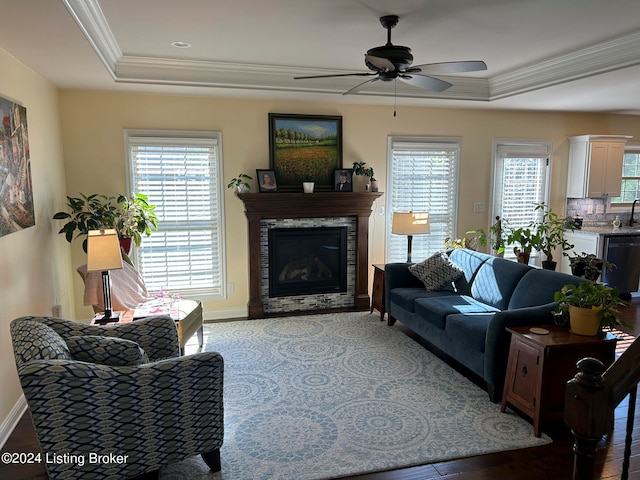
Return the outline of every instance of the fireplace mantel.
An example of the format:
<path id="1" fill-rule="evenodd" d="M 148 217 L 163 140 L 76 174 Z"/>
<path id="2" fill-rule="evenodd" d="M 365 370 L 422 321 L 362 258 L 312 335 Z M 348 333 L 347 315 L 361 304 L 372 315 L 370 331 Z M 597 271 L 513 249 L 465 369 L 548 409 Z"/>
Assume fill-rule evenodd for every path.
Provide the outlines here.
<path id="1" fill-rule="evenodd" d="M 369 310 L 370 300 L 368 292 L 368 273 L 369 269 L 368 244 L 369 218 L 372 212 L 372 203 L 384 193 L 380 192 L 319 192 L 310 194 L 298 193 L 253 193 L 237 194 L 238 198 L 243 201 L 248 222 L 249 248 L 249 293 L 248 318 L 261 318 L 265 316 L 261 295 L 261 280 L 262 274 L 260 246 L 260 221 L 264 219 L 356 217 L 356 232 L 357 240 L 355 292 L 354 305 L 356 310 Z"/>

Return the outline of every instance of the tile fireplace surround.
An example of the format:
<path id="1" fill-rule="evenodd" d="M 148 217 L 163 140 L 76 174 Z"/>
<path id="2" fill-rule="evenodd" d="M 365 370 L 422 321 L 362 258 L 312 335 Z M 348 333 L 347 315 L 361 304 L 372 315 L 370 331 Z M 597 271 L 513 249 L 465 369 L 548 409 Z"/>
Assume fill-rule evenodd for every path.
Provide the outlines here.
<path id="1" fill-rule="evenodd" d="M 249 248 L 249 293 L 248 318 L 262 318 L 270 314 L 287 311 L 316 311 L 324 309 L 335 308 L 365 310 L 369 309 L 370 299 L 368 292 L 368 274 L 369 268 L 368 247 L 369 219 L 374 201 L 384 193 L 381 192 L 320 192 L 311 194 L 297 193 L 252 193 L 238 194 L 238 198 L 243 201 L 248 222 Z M 346 294 L 319 295 L 281 298 L 268 298 L 268 282 L 264 270 L 269 263 L 265 258 L 264 236 L 267 229 L 285 224 L 292 226 L 335 226 L 336 222 L 351 227 L 349 237 L 353 239 L 352 245 L 347 248 L 352 253 L 348 260 L 350 277 Z"/>

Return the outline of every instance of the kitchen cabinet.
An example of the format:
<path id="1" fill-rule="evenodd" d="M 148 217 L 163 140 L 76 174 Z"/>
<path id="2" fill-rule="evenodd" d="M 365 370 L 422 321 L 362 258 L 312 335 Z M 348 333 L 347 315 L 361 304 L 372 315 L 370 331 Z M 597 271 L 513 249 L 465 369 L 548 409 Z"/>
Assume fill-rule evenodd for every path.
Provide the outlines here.
<path id="1" fill-rule="evenodd" d="M 620 195 L 624 151 L 625 145 L 630 136 L 604 135 L 583 135 L 579 136 L 569 137 L 570 147 L 567 186 L 567 198 L 589 198 Z"/>

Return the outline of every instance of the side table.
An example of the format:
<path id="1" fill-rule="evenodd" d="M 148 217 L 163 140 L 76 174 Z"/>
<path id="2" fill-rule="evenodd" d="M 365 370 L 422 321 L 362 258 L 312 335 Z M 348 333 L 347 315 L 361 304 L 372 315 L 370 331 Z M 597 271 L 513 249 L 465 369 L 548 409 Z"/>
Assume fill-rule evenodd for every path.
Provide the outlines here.
<path id="1" fill-rule="evenodd" d="M 541 434 L 541 427 L 544 420 L 551 419 L 563 419 L 566 382 L 575 376 L 578 371 L 576 365 L 577 361 L 585 357 L 594 357 L 608 366 L 614 361 L 617 337 L 609 333 L 604 333 L 591 337 L 573 334 L 567 329 L 552 325 L 508 327 L 507 329 L 511 334 L 509 357 L 501 408 L 503 413 L 508 403 L 533 419 L 534 435 L 538 438 Z M 540 328 L 550 332 L 546 334 L 532 333 L 531 328 Z"/>
<path id="2" fill-rule="evenodd" d="M 370 312 L 373 313 L 374 308 L 380 312 L 380 320 L 383 321 L 386 312 L 385 309 L 384 282 L 384 264 L 373 264 L 374 270 Z"/>

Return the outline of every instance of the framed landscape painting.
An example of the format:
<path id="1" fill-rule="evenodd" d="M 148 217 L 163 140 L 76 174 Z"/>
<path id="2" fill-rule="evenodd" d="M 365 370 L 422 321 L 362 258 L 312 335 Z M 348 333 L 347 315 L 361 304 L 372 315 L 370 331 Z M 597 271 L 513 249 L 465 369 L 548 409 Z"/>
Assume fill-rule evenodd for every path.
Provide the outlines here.
<path id="1" fill-rule="evenodd" d="M 315 182 L 315 191 L 332 191 L 334 187 L 334 170 L 342 167 L 342 116 L 302 115 L 269 113 L 270 168 L 274 171 L 277 178 L 279 191 L 302 191 L 302 182 Z"/>

